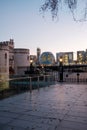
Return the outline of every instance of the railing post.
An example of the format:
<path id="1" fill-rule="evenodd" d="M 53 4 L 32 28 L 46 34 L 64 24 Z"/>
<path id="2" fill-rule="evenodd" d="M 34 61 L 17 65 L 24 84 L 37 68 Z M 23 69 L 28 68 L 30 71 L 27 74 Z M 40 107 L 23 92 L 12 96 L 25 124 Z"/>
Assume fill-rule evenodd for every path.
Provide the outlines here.
<path id="1" fill-rule="evenodd" d="M 47 76 L 48 78 L 47 77 L 48 80 L 48 88 L 49 86 L 49 75 Z"/>
<path id="2" fill-rule="evenodd" d="M 38 90 L 39 88 L 39 75 L 38 77 Z"/>
<path id="3" fill-rule="evenodd" d="M 77 82 L 79 82 L 79 73 L 77 73 Z"/>
<path id="4" fill-rule="evenodd" d="M 60 61 L 59 68 L 59 82 L 63 82 L 63 61 L 62 57 L 60 57 Z"/>
<path id="5" fill-rule="evenodd" d="M 45 81 L 45 74 L 44 76 L 44 83 Z"/>
<path id="6" fill-rule="evenodd" d="M 44 75 L 43 84 L 44 87 L 46 80 L 46 75 Z"/>
<path id="7" fill-rule="evenodd" d="M 32 92 L 32 85 L 31 76 L 30 79 L 30 92 Z"/>

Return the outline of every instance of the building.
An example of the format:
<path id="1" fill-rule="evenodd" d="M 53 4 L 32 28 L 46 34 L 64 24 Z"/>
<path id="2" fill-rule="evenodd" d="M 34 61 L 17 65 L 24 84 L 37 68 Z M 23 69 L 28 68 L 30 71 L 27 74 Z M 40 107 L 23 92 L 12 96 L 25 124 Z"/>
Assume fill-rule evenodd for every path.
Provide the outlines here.
<path id="1" fill-rule="evenodd" d="M 36 55 L 30 55 L 30 64 L 32 62 L 33 65 L 36 65 L 37 61 L 37 59 Z"/>
<path id="2" fill-rule="evenodd" d="M 56 53 L 56 62 L 59 66 L 60 60 L 61 56 L 62 58 L 63 64 L 66 65 L 73 64 L 73 52 L 58 52 L 60 53 Z"/>
<path id="3" fill-rule="evenodd" d="M 0 80 L 8 79 L 9 77 L 9 51 L 8 42 L 0 42 Z"/>
<path id="4" fill-rule="evenodd" d="M 43 52 L 40 57 L 39 59 L 40 65 L 46 66 L 50 66 L 55 64 L 55 60 L 54 55 L 50 52 Z"/>
<path id="5" fill-rule="evenodd" d="M 86 51 L 85 58 L 85 62 L 87 65 L 87 48 Z"/>
<path id="6" fill-rule="evenodd" d="M 10 73 L 8 75 L 10 74 L 13 74 L 14 73 L 14 42 L 13 39 L 10 39 L 9 41 L 3 41 L 3 42 L 0 42 L 0 55 L 1 57 L 0 57 L 1 65 L 0 66 L 4 64 L 2 63 L 4 60 L 7 60 L 7 65 L 8 65 L 7 71 Z M 2 52 L 5 53 L 5 58 L 3 57 L 4 56 L 4 54 L 2 54 Z M 8 52 L 6 53 L 6 50 L 8 50 Z M 3 55 L 3 56 L 2 55 Z M 7 55 L 7 56 L 6 55 Z M 6 58 L 7 57 L 7 58 Z M 5 61 L 6 62 L 6 61 Z"/>
<path id="7" fill-rule="evenodd" d="M 14 40 L 12 39 L 11 38 L 9 42 L 8 40 L 9 53 L 9 74 L 14 74 L 15 70 L 14 69 Z"/>
<path id="8" fill-rule="evenodd" d="M 63 52 L 58 52 L 60 53 L 56 53 L 56 64 L 60 65 L 59 64 L 60 60 L 60 57 L 63 57 Z"/>
<path id="9" fill-rule="evenodd" d="M 37 65 L 39 65 L 39 58 L 41 54 L 41 49 L 39 48 L 37 48 Z"/>
<path id="10" fill-rule="evenodd" d="M 26 70 L 30 64 L 29 53 L 29 49 L 15 48 L 14 51 L 14 66 L 15 74 L 18 75 L 24 75 Z"/>
<path id="11" fill-rule="evenodd" d="M 8 40 L 10 41 L 6 41 L 0 42 L 0 79 L 8 79 L 9 77 L 9 75 L 16 75 L 14 74 L 19 75 L 24 74 L 24 72 L 30 64 L 30 53 L 29 49 L 19 48 L 14 48 L 14 40 L 12 39 Z"/>
<path id="12" fill-rule="evenodd" d="M 73 52 L 65 52 L 63 58 L 64 64 L 67 65 L 73 64 Z"/>
<path id="13" fill-rule="evenodd" d="M 77 51 L 77 64 L 85 64 L 86 63 L 86 59 L 87 55 L 86 57 L 87 53 L 87 52 L 83 51 Z"/>

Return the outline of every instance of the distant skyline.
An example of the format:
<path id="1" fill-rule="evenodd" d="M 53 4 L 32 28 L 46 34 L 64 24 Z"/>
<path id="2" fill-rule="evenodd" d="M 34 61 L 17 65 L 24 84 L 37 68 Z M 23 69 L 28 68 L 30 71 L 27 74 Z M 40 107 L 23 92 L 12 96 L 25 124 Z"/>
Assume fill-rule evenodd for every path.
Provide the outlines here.
<path id="1" fill-rule="evenodd" d="M 15 48 L 26 48 L 30 49 L 30 54 L 36 54 L 36 49 L 39 47 L 41 50 L 41 52 L 48 51 L 52 52 L 55 56 L 57 52 L 66 52 L 73 51 L 74 53 L 80 50 L 84 50 L 84 52 L 87 48 L 87 22 L 75 22 L 72 17 L 68 9 L 64 8 L 59 12 L 59 19 L 52 21 L 51 15 L 49 12 L 45 13 L 45 17 L 43 18 L 41 13 L 39 11 L 40 8 L 44 1 L 45 0 L 13 0 L 0 0 L 0 41 L 7 41 L 10 39 L 14 39 L 15 44 Z"/>

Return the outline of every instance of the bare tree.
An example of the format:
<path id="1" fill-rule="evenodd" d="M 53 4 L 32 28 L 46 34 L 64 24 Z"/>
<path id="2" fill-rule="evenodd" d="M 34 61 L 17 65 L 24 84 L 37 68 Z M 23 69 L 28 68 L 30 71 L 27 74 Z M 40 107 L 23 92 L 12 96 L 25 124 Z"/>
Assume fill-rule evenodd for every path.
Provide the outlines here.
<path id="1" fill-rule="evenodd" d="M 66 3 L 67 6 L 70 10 L 72 14 L 74 20 L 77 21 L 86 21 L 87 19 L 87 0 L 45 0 L 45 2 L 41 7 L 41 11 L 45 12 L 46 10 L 50 10 L 52 15 L 52 17 L 53 19 L 58 16 L 59 11 L 59 7 L 61 3 L 65 3 L 63 5 L 65 5 Z M 78 16 L 79 15 L 81 16 Z"/>

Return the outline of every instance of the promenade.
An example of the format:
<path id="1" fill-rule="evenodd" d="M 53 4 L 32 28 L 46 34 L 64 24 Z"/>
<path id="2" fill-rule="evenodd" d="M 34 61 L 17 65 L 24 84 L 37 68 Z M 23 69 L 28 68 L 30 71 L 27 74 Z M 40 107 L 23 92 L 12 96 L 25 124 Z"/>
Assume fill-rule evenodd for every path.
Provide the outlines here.
<path id="1" fill-rule="evenodd" d="M 48 87 L 44 87 L 36 90 L 33 90 L 31 94 L 29 91 L 24 93 L 20 94 L 1 100 L 0 101 L 0 130 L 87 130 L 87 85 L 85 84 L 56 84 Z"/>

